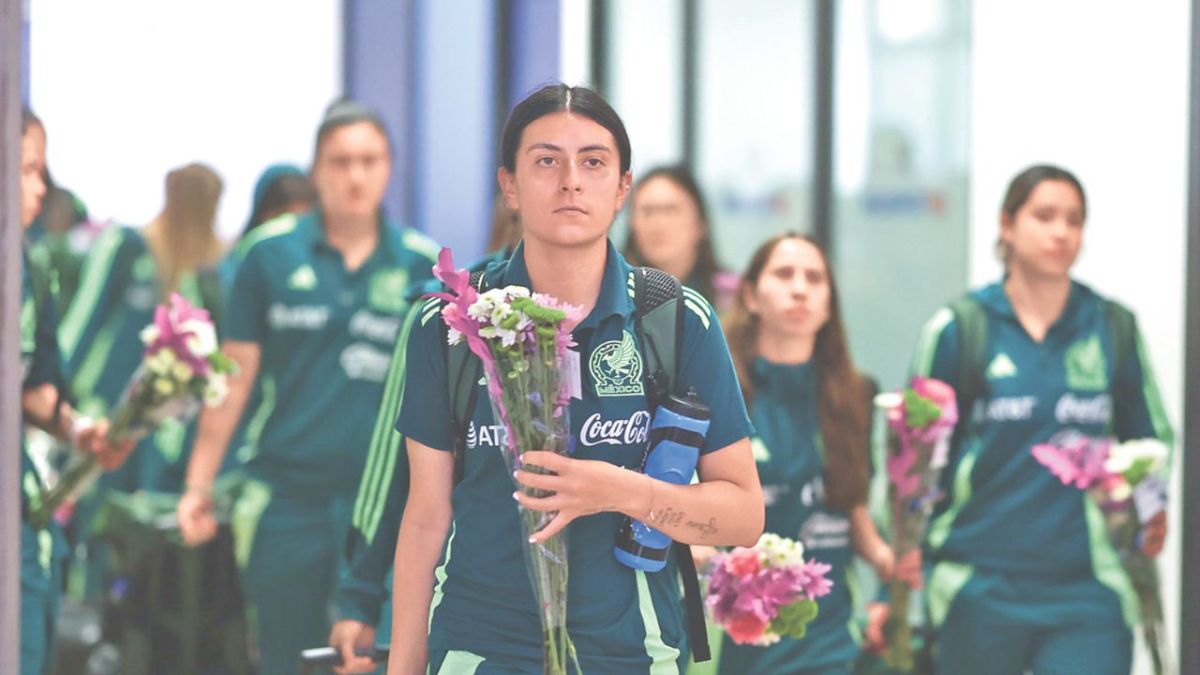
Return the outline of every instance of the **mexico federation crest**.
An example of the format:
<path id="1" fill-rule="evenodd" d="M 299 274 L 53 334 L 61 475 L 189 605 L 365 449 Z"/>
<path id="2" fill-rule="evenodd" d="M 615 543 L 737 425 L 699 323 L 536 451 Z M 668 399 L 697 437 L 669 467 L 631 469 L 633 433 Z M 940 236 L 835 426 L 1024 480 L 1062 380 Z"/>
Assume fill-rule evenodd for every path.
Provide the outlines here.
<path id="1" fill-rule="evenodd" d="M 643 394 L 642 372 L 643 368 L 641 357 L 633 337 L 628 331 L 623 331 L 621 341 L 612 340 L 602 343 L 593 350 L 588 362 L 589 370 L 594 382 L 597 396 L 630 396 Z"/>
<path id="2" fill-rule="evenodd" d="M 402 268 L 390 268 L 376 272 L 371 278 L 368 291 L 368 306 L 373 310 L 384 313 L 393 314 L 400 314 L 406 307 L 405 294 L 408 284 L 408 273 Z"/>
<path id="3" fill-rule="evenodd" d="M 1086 391 L 1103 391 L 1108 388 L 1107 363 L 1099 337 L 1094 333 L 1088 338 L 1076 342 L 1067 349 L 1065 360 L 1065 366 L 1068 388 Z"/>

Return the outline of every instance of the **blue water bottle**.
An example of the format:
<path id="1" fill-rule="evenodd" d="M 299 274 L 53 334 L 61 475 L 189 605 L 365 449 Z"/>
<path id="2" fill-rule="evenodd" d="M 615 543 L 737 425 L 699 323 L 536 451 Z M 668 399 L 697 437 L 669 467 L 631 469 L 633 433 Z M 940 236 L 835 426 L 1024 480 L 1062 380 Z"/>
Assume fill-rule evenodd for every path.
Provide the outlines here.
<path id="1" fill-rule="evenodd" d="M 711 412 L 697 397 L 694 391 L 690 391 L 685 399 L 670 395 L 657 409 L 648 437 L 647 453 L 643 460 L 642 472 L 654 479 L 681 485 L 691 482 L 710 422 Z M 655 573 L 664 568 L 672 540 L 665 534 L 641 522 L 627 517 L 618 532 L 614 552 L 619 561 L 632 569 Z"/>

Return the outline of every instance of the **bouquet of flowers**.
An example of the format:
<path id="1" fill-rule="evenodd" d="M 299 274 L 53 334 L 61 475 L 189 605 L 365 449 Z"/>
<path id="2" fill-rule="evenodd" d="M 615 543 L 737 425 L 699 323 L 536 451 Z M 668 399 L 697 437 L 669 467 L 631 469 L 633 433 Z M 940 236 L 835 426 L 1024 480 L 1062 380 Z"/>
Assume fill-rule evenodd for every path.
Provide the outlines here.
<path id="1" fill-rule="evenodd" d="M 539 466 L 523 466 L 522 453 L 537 450 L 569 455 L 572 449 L 568 411 L 570 384 L 563 367 L 569 347 L 574 345 L 567 325 L 581 319 L 581 310 L 517 285 L 478 293 L 470 284 L 467 270 L 454 270 L 451 250 L 443 248 L 433 274 L 444 283 L 450 292 L 429 294 L 447 302 L 441 311 L 452 346 L 465 340 L 468 347 L 482 362 L 494 416 L 507 432 L 506 447 L 501 448 L 510 475 L 517 468 L 543 473 Z M 543 635 L 544 673 L 565 675 L 571 662 L 579 673 L 575 648 L 567 632 L 566 614 L 568 571 L 567 538 L 562 533 L 538 544 L 528 543 L 529 537 L 549 523 L 557 513 L 544 513 L 520 507 L 526 565 L 539 606 Z M 518 485 L 529 496 L 544 497 L 551 493 Z"/>
<path id="2" fill-rule="evenodd" d="M 706 603 L 713 618 L 736 643 L 767 647 L 786 636 L 797 640 L 804 637 L 808 625 L 818 614 L 817 599 L 829 593 L 833 583 L 825 577 L 831 566 L 812 560 L 805 560 L 803 546 L 798 542 L 768 533 L 763 535 L 753 548 L 739 547 L 712 557 Z"/>
<path id="3" fill-rule="evenodd" d="M 1137 597 L 1140 623 L 1157 675 L 1169 672 L 1166 660 L 1168 656 L 1158 573 L 1154 560 L 1141 551 L 1141 527 L 1166 509 L 1166 484 L 1159 474 L 1170 453 L 1164 444 L 1154 439 L 1133 440 L 1118 444 L 1107 438 L 1095 439 L 1069 430 L 1057 436 L 1049 443 L 1035 445 L 1031 450 L 1033 456 L 1064 484 L 1086 491 L 1102 516 L 1107 533 Z"/>
<path id="4" fill-rule="evenodd" d="M 112 415 L 108 436 L 112 442 L 129 440 L 135 443 L 151 433 L 169 418 L 184 422 L 196 416 L 203 405 L 215 406 L 221 404 L 228 392 L 227 377 L 235 371 L 234 363 L 219 351 L 215 330 L 207 311 L 194 307 L 180 295 L 174 293 L 167 304 L 156 307 L 154 323 L 142 330 L 140 337 L 145 346 L 143 361 L 127 386 Z M 59 507 L 77 496 L 93 483 L 102 469 L 91 454 L 74 453 L 55 485 L 44 492 L 36 505 L 31 505 L 30 522 L 36 527 L 44 527 Z"/>
<path id="5" fill-rule="evenodd" d="M 897 561 L 919 547 L 933 507 L 943 494 L 938 486 L 942 470 L 948 462 L 950 441 L 958 416 L 955 392 L 948 384 L 932 378 L 914 377 L 909 387 L 898 393 L 880 394 L 874 403 L 885 411 L 887 425 L 887 451 L 886 468 L 889 481 L 889 500 L 893 525 L 892 543 Z M 913 669 L 912 632 L 909 623 L 909 586 L 904 580 L 889 580 L 890 611 L 884 631 L 886 642 L 883 659 L 890 667 L 905 671 Z"/>

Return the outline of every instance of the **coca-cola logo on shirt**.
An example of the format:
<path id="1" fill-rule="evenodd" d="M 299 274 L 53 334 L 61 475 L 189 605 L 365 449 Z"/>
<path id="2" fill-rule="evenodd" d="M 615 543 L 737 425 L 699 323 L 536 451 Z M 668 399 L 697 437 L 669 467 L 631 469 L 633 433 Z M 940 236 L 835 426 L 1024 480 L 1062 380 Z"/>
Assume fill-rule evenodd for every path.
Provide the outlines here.
<path id="1" fill-rule="evenodd" d="M 633 445 L 645 443 L 647 439 L 650 426 L 650 414 L 643 410 L 634 412 L 628 419 L 607 420 L 603 419 L 600 413 L 594 413 L 585 420 L 580 431 L 580 442 L 585 446 L 593 447 L 599 445 Z"/>

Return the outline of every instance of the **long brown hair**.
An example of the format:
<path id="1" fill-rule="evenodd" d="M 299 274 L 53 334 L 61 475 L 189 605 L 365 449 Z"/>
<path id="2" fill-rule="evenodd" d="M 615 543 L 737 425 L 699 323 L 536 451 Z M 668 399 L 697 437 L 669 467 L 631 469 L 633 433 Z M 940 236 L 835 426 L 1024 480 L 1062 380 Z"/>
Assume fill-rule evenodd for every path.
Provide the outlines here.
<path id="1" fill-rule="evenodd" d="M 827 502 L 836 509 L 847 510 L 865 502 L 869 478 L 868 459 L 873 386 L 870 380 L 857 371 L 852 361 L 842 320 L 837 290 L 827 255 L 823 248 L 811 238 L 802 234 L 788 232 L 769 239 L 756 250 L 742 276 L 734 302 L 723 322 L 732 357 L 747 404 L 752 405 L 755 393 L 751 367 L 758 355 L 759 319 L 747 306 L 746 295 L 754 291 L 771 256 L 780 243 L 789 239 L 798 239 L 813 245 L 819 253 L 826 270 L 829 287 L 829 318 L 816 335 L 812 359 L 817 380 L 818 419 L 826 454 L 825 489 Z"/>
<path id="2" fill-rule="evenodd" d="M 145 228 L 144 235 L 155 261 L 164 298 L 178 289 L 183 274 L 216 264 L 222 252 L 221 244 L 215 233 L 215 220 L 217 204 L 222 191 L 222 183 L 218 175 L 205 165 L 194 163 L 171 171 L 166 178 L 165 204 L 162 212 Z"/>

